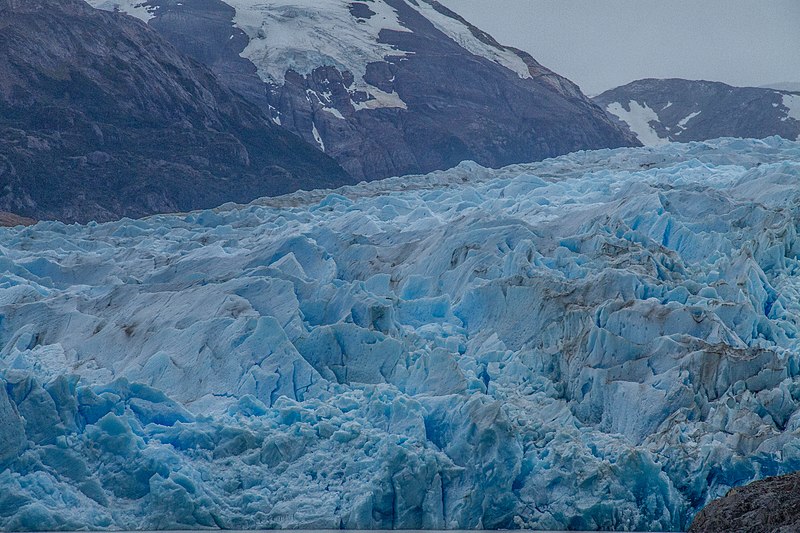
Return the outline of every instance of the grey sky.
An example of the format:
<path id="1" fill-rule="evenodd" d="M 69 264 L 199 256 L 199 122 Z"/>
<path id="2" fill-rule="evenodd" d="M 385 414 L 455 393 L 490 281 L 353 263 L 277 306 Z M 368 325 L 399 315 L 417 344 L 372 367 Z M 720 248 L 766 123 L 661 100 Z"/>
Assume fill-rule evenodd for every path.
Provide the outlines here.
<path id="1" fill-rule="evenodd" d="M 721 81 L 731 84 L 757 86 L 779 82 L 800 82 L 800 0 L 439 0 L 446 5 L 491 34 L 501 42 L 529 51 L 539 62 L 578 83 L 587 94 L 595 94 L 633 80 L 648 77 L 675 77 Z"/>

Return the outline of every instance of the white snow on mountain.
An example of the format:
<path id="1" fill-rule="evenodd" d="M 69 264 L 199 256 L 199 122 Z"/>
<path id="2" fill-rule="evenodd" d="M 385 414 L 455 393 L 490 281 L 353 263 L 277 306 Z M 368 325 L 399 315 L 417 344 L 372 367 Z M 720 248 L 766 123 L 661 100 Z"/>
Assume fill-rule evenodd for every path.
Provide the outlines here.
<path id="1" fill-rule="evenodd" d="M 680 129 L 685 129 L 689 121 L 701 114 L 701 111 L 697 111 L 691 113 L 684 118 L 679 121 L 677 125 Z"/>
<path id="2" fill-rule="evenodd" d="M 246 0 L 225 0 L 236 9 L 235 23 L 252 39 L 241 55 L 255 64 L 262 79 L 270 83 L 283 84 L 286 72 L 290 69 L 306 76 L 319 66 L 333 66 L 343 72 L 348 71 L 354 75 L 355 83 L 351 91 L 366 91 L 372 98 L 365 102 L 354 102 L 355 109 L 406 108 L 405 104 L 396 93 L 390 94 L 365 83 L 363 79 L 368 63 L 381 61 L 390 56 L 403 57 L 410 53 L 382 43 L 379 35 L 383 30 L 406 32 L 411 31 L 399 21 L 397 11 L 383 1 L 369 2 L 366 6 L 375 14 L 367 18 L 355 18 L 350 11 L 351 2 L 339 0 L 310 1 L 294 0 L 280 2 L 258 3 Z M 465 24 L 440 13 L 424 1 L 407 3 L 417 10 L 438 28 L 470 52 L 487 58 L 509 68 L 522 77 L 531 77 L 528 68 L 522 59 L 509 50 L 488 45 L 476 38 Z"/>
<path id="3" fill-rule="evenodd" d="M 236 9 L 236 23 L 252 40 L 242 55 L 254 63 L 265 81 L 281 84 L 287 70 L 291 69 L 301 74 L 309 74 L 314 68 L 324 65 L 332 65 L 343 71 L 350 71 L 359 80 L 363 77 L 367 63 L 383 60 L 387 56 L 402 56 L 408 53 L 380 43 L 380 32 L 384 30 L 410 32 L 399 20 L 396 10 L 382 0 L 367 3 L 366 6 L 376 14 L 368 18 L 356 18 L 350 12 L 351 2 L 343 0 L 288 0 L 259 3 L 248 0 L 224 0 Z M 532 77 L 524 60 L 508 49 L 489 45 L 480 41 L 464 23 L 439 12 L 425 0 L 405 3 L 419 12 L 440 30 L 470 52 L 501 64 L 524 78 Z"/>
<path id="4" fill-rule="evenodd" d="M 668 139 L 661 138 L 652 126 L 651 122 L 659 122 L 658 114 L 645 103 L 643 105 L 638 102 L 632 100 L 628 102 L 628 110 L 621 103 L 615 102 L 608 105 L 606 110 L 610 113 L 626 123 L 631 130 L 637 137 L 640 142 L 646 146 L 657 146 L 670 143 Z M 692 116 L 683 119 L 688 121 Z"/>
<path id="5" fill-rule="evenodd" d="M 745 87 L 733 87 L 719 82 L 673 79 L 646 79 L 638 80 L 606 92 L 595 98 L 595 102 L 627 125 L 644 145 L 658 145 L 669 141 L 680 142 L 720 137 L 759 138 L 777 135 L 793 140 L 800 136 L 800 93 L 796 94 L 761 88 Z"/>
<path id="6" fill-rule="evenodd" d="M 782 95 L 782 104 L 787 110 L 787 115 L 782 120 L 794 119 L 795 120 L 800 121 L 800 94 L 785 94 Z M 800 140 L 800 136 L 798 136 L 798 140 Z"/>
<path id="7" fill-rule="evenodd" d="M 363 78 L 367 63 L 384 60 L 389 55 L 402 56 L 406 53 L 378 41 L 381 30 L 409 31 L 398 22 L 397 12 L 383 1 L 371 2 L 367 6 L 376 14 L 367 19 L 357 19 L 350 13 L 349 6 L 351 2 L 340 0 L 289 0 L 266 2 L 255 2 L 251 0 L 226 0 L 236 11 L 235 24 L 250 36 L 250 42 L 241 55 L 253 62 L 263 80 L 271 83 L 282 84 L 287 71 L 292 70 L 303 75 L 310 74 L 315 68 L 328 65 L 352 73 L 358 81 Z"/>
<path id="8" fill-rule="evenodd" d="M 349 71 L 356 79 L 351 91 L 364 91 L 374 97 L 367 103 L 353 102 L 368 108 L 393 107 L 405 108 L 405 104 L 396 94 L 391 96 L 363 81 L 367 64 L 393 57 L 407 57 L 410 52 L 382 43 L 380 36 L 382 31 L 411 32 L 399 19 L 397 11 L 383 0 L 371 1 L 363 4 L 374 14 L 368 17 L 356 17 L 351 12 L 351 2 L 346 0 L 283 0 L 264 2 L 249 0 L 223 0 L 236 10 L 234 23 L 247 34 L 250 40 L 242 55 L 256 66 L 259 76 L 266 82 L 279 85 L 284 84 L 286 73 L 291 70 L 305 76 L 320 66 L 333 66 L 342 72 Z M 522 78 L 530 78 L 531 74 L 525 62 L 509 48 L 487 44 L 477 38 L 466 24 L 439 12 L 426 0 L 414 1 L 404 0 L 409 7 L 419 12 L 441 31 L 471 53 L 488 59 L 509 69 Z M 109 10 L 118 9 L 147 21 L 153 17 L 152 10 L 139 0 L 88 0 L 95 7 Z"/>
<path id="9" fill-rule="evenodd" d="M 325 145 L 321 137 L 318 129 L 315 122 L 314 124 L 313 122 L 312 130 L 312 134 L 321 151 L 325 152 Z"/>
<path id="10" fill-rule="evenodd" d="M 475 36 L 470 28 L 462 22 L 456 19 L 439 12 L 427 0 L 421 0 L 417 2 L 407 2 L 437 27 L 437 28 L 464 48 L 473 54 L 493 61 L 516 73 L 519 77 L 524 79 L 532 77 L 528 66 L 518 55 L 508 48 L 493 46 L 482 41 Z"/>
<path id="11" fill-rule="evenodd" d="M 800 245 L 796 209 L 800 196 L 800 144 L 773 137 L 765 140 L 727 140 L 581 153 L 492 171 L 467 162 L 452 170 L 280 197 L 214 210 L 82 226 L 43 221 L 33 227 L 0 230 L 0 527 L 4 531 L 69 529 L 304 528 L 507 528 L 601 530 L 683 530 L 699 507 L 738 484 L 800 469 Z"/>
<path id="12" fill-rule="evenodd" d="M 370 85 L 368 91 L 372 98 L 362 102 L 353 102 L 353 106 L 355 110 L 367 109 L 390 108 L 396 108 L 407 109 L 407 105 L 395 91 L 388 93 Z"/>
<path id="13" fill-rule="evenodd" d="M 123 12 L 147 22 L 154 17 L 153 9 L 147 6 L 147 0 L 88 0 L 89 4 L 96 8 L 111 11 L 119 11 Z"/>

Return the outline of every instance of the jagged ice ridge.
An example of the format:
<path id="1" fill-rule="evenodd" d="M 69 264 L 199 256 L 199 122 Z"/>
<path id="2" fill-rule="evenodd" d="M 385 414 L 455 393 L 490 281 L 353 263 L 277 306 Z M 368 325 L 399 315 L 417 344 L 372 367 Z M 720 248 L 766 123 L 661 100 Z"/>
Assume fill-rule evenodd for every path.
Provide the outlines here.
<path id="1" fill-rule="evenodd" d="M 215 210 L 82 226 L 51 222 L 0 231 L 0 528 L 4 530 L 103 528 L 411 528 L 682 529 L 707 501 L 753 479 L 800 469 L 800 355 L 798 351 L 800 144 L 772 137 L 763 141 L 731 139 L 651 148 L 582 152 L 539 163 L 489 170 L 468 162 L 448 171 L 294 195 Z"/>

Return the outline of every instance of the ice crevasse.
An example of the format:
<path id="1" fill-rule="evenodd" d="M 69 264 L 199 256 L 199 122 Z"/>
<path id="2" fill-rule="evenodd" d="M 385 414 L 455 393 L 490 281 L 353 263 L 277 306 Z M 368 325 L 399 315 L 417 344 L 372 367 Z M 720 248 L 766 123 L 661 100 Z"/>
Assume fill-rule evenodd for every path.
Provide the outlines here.
<path id="1" fill-rule="evenodd" d="M 543 162 L 491 170 L 467 162 L 452 170 L 325 191 L 306 192 L 208 211 L 82 226 L 51 222 L 0 231 L 0 530 L 188 528 L 395 528 L 682 529 L 706 502 L 750 480 L 800 469 L 800 355 L 797 336 L 800 313 L 800 144 L 771 137 L 762 141 L 729 139 L 649 148 L 582 152 Z"/>

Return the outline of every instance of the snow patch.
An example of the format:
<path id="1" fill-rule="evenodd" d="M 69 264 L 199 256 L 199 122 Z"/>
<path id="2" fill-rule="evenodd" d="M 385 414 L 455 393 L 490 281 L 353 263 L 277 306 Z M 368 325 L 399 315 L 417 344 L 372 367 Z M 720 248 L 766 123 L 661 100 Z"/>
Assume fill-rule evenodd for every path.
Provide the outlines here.
<path id="1" fill-rule="evenodd" d="M 283 124 L 280 117 L 280 113 L 276 108 L 271 105 L 268 105 L 268 108 L 271 119 L 275 124 L 279 126 Z"/>
<path id="2" fill-rule="evenodd" d="M 334 107 L 324 107 L 323 110 L 324 111 L 331 114 L 338 119 L 342 120 L 346 120 L 344 116 L 339 110 Z"/>
<path id="3" fill-rule="evenodd" d="M 800 122 L 800 94 L 783 94 L 782 99 L 782 104 L 787 110 L 786 116 L 782 118 L 782 122 L 789 119 L 793 119 Z"/>
<path id="4" fill-rule="evenodd" d="M 407 105 L 395 91 L 388 93 L 370 85 L 367 91 L 374 98 L 361 102 L 357 102 L 353 101 L 353 105 L 356 110 L 386 108 L 396 108 L 407 109 Z"/>
<path id="5" fill-rule="evenodd" d="M 321 151 L 325 152 L 326 149 L 323 141 L 316 125 L 316 123 L 312 123 L 312 134 L 315 140 L 319 146 L 321 150 Z"/>
<path id="6" fill-rule="evenodd" d="M 86 0 L 90 5 L 95 8 L 108 11 L 120 11 L 146 22 L 153 18 L 155 9 L 146 5 L 147 1 L 135 0 Z"/>
<path id="7" fill-rule="evenodd" d="M 384 2 L 370 2 L 369 7 L 376 15 L 360 21 L 351 15 L 348 2 L 336 0 L 286 0 L 258 4 L 248 0 L 226 0 L 236 11 L 234 22 L 251 40 L 241 55 L 255 64 L 259 75 L 265 82 L 280 85 L 284 83 L 286 73 L 290 70 L 306 76 L 321 66 L 333 66 L 342 72 L 349 71 L 356 79 L 349 90 L 366 92 L 376 97 L 371 106 L 382 107 L 399 107 L 398 98 L 385 98 L 383 93 L 363 80 L 368 63 L 382 61 L 388 56 L 404 56 L 408 53 L 379 42 L 379 33 L 384 30 L 410 32 L 399 22 L 396 10 Z"/>
<path id="8" fill-rule="evenodd" d="M 339 110 L 332 106 L 332 99 L 331 101 L 332 94 L 328 91 L 318 93 L 308 88 L 305 93 L 310 102 L 312 96 L 314 97 L 322 110 L 331 114 L 340 120 L 344 120 L 345 118 Z"/>
<path id="9" fill-rule="evenodd" d="M 631 100 L 628 104 L 630 110 L 626 110 L 619 102 L 613 102 L 607 106 L 607 111 L 616 116 L 628 125 L 631 130 L 645 146 L 655 146 L 668 144 L 670 140 L 659 137 L 657 133 L 650 124 L 652 122 L 659 122 L 659 118 L 655 111 L 650 108 L 646 103 L 642 105 L 635 101 Z"/>
<path id="10" fill-rule="evenodd" d="M 690 114 L 678 122 L 677 126 L 682 129 L 685 129 L 689 121 L 690 121 L 697 116 L 701 114 L 701 111 L 697 111 Z"/>

